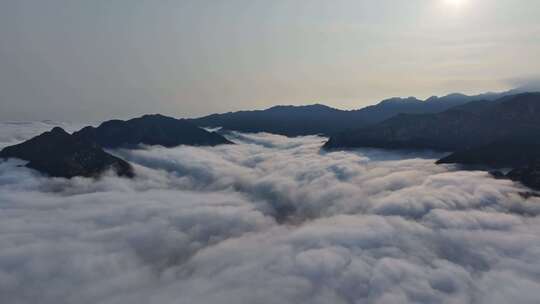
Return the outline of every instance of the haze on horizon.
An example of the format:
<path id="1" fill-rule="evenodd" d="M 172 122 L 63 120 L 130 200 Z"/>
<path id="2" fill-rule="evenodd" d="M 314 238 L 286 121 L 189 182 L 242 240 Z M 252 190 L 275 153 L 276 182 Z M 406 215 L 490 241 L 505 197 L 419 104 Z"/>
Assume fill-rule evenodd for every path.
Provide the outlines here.
<path id="1" fill-rule="evenodd" d="M 391 96 L 416 96 L 422 98 L 454 92 L 475 93 L 506 90 L 538 79 L 540 44 L 540 0 L 462 0 L 458 2 L 449 0 L 365 1 L 360 0 L 268 1 L 239 0 L 215 1 L 162 1 L 2 0 L 0 4 L 0 120 L 56 120 L 89 121 L 131 117 L 145 113 L 161 113 L 184 118 L 234 110 L 263 108 L 278 104 L 307 104 L 317 102 L 344 109 L 359 108 Z"/>

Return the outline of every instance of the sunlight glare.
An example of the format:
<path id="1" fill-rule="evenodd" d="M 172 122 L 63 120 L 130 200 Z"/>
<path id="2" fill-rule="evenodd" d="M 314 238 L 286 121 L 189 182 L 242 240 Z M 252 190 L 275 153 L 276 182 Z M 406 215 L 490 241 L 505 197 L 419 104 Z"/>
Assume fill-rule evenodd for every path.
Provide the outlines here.
<path id="1" fill-rule="evenodd" d="M 467 0 L 444 0 L 447 4 L 455 7 L 461 7 L 464 3 Z"/>

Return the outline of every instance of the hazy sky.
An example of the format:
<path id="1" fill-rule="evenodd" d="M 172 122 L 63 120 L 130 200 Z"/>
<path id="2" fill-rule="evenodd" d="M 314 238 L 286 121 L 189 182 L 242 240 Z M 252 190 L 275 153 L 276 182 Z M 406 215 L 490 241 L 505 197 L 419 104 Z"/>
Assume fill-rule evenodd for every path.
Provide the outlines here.
<path id="1" fill-rule="evenodd" d="M 263 108 L 276 104 L 305 104 L 319 102 L 340 108 L 358 108 L 390 96 L 411 96 L 425 97 L 457 91 L 468 93 L 508 89 L 530 79 L 536 79 L 540 68 L 540 1 L 536 0 L 263 0 L 175 0 L 46 0 L 0 0 L 0 120 L 57 120 L 90 121 L 115 117 L 126 118 L 145 113 L 160 113 L 183 117 L 233 110 Z"/>

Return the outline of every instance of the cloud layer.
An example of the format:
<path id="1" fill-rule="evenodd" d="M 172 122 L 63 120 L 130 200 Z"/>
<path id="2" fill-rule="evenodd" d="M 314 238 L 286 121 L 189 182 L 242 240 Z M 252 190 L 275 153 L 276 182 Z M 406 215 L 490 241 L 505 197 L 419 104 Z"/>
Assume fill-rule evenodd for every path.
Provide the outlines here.
<path id="1" fill-rule="evenodd" d="M 0 296 L 7 303 L 378 303 L 537 303 L 540 284 L 540 199 L 520 197 L 521 187 L 509 181 L 491 179 L 485 172 L 469 172 L 433 165 L 438 154 L 373 150 L 325 153 L 319 149 L 324 139 L 317 136 L 290 138 L 267 134 L 234 134 L 230 136 L 238 145 L 207 148 L 181 147 L 170 149 L 149 146 L 139 150 L 118 150 L 112 152 L 134 163 L 137 177 L 131 180 L 108 176 L 98 180 L 76 178 L 71 180 L 47 178 L 20 166 L 20 160 L 0 161 Z M 5 143 L 19 141 L 41 130 L 39 124 L 29 123 L 0 129 L 0 142 Z"/>

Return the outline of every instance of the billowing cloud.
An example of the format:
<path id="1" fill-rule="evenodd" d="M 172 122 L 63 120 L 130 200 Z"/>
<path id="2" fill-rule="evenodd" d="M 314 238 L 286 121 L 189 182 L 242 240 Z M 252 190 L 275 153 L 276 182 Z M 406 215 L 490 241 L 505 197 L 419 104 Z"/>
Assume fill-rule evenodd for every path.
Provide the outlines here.
<path id="1" fill-rule="evenodd" d="M 234 133 L 230 136 L 238 145 L 205 148 L 195 147 L 162 148 L 146 146 L 138 150 L 116 150 L 112 152 L 134 163 L 137 177 L 131 180 L 108 176 L 95 180 L 83 178 L 51 179 L 23 167 L 15 159 L 0 164 L 0 295 L 8 303 L 383 303 L 536 303 L 540 286 L 540 199 L 520 197 L 523 188 L 509 181 L 492 179 L 486 173 L 433 165 L 438 153 L 396 152 L 369 149 L 327 153 L 319 151 L 324 139 L 316 136 L 289 138 L 275 135 Z M 0 130 L 2 142 L 20 140 L 39 130 L 34 124 Z"/>

